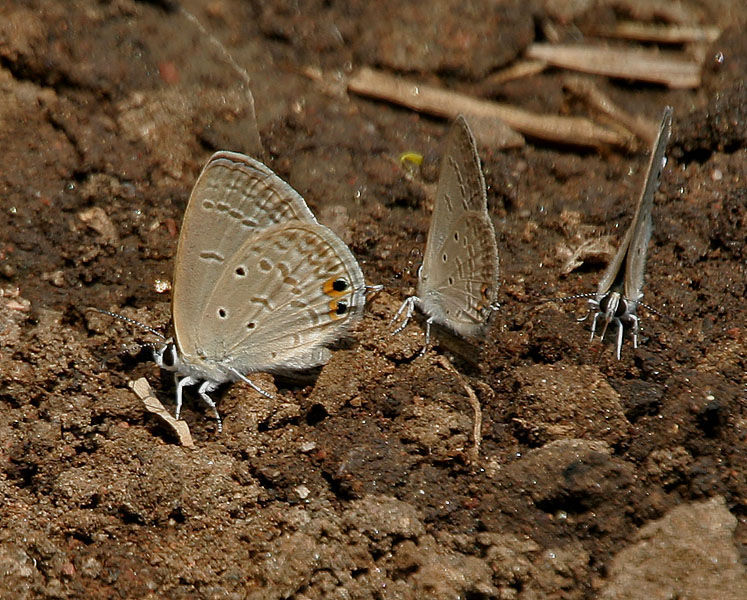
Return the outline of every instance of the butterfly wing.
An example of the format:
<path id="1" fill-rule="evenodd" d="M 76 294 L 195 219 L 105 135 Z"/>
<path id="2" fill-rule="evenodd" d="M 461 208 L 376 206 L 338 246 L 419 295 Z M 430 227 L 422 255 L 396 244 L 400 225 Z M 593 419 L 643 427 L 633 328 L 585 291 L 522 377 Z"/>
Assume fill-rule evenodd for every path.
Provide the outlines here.
<path id="1" fill-rule="evenodd" d="M 496 240 L 492 222 L 485 211 L 467 211 L 457 222 L 452 224 L 449 234 L 438 249 L 437 264 L 425 275 L 428 286 L 419 292 L 423 308 L 435 320 L 463 336 L 476 337 L 484 334 L 492 310 L 491 305 L 496 301 L 498 282 L 498 260 Z"/>
<path id="2" fill-rule="evenodd" d="M 359 266 L 347 246 L 329 229 L 321 224 L 295 220 L 270 226 L 247 239 L 224 263 L 214 287 L 207 291 L 200 316 L 193 324 L 188 324 L 190 338 L 195 340 L 197 359 L 232 367 L 243 373 L 255 371 L 282 371 L 314 367 L 326 361 L 328 354 L 324 346 L 341 336 L 347 328 L 361 316 L 365 302 L 365 281 Z"/>
<path id="3" fill-rule="evenodd" d="M 443 244 L 451 225 L 463 214 L 468 211 L 487 211 L 487 205 L 484 181 L 473 135 L 464 117 L 460 115 L 453 123 L 447 137 L 445 151 L 442 158 L 435 202 L 424 255 L 423 270 L 427 271 L 432 262 L 436 261 L 438 248 Z"/>
<path id="4" fill-rule="evenodd" d="M 661 174 L 666 161 L 665 154 L 671 131 L 673 108 L 665 107 L 656 140 L 653 146 L 651 156 L 646 174 L 644 186 L 638 203 L 631 227 L 632 232 L 626 264 L 624 294 L 626 298 L 637 301 L 642 297 L 642 290 L 647 252 L 652 230 L 652 210 L 655 193 L 659 185 Z"/>
<path id="5" fill-rule="evenodd" d="M 495 301 L 498 282 L 498 257 L 494 229 L 487 208 L 485 185 L 473 135 L 463 117 L 459 116 L 450 129 L 441 166 L 433 215 L 426 245 L 423 265 L 420 272 L 418 292 L 425 313 L 463 335 L 474 336 L 482 332 L 490 312 L 487 307 Z"/>
<path id="6" fill-rule="evenodd" d="M 212 156 L 202 171 L 192 191 L 184 216 L 175 261 L 172 302 L 173 320 L 177 342 L 182 351 L 191 354 L 196 347 L 195 326 L 202 317 L 205 297 L 213 291 L 226 261 L 247 238 L 274 224 L 296 219 L 316 224 L 316 220 L 301 196 L 263 164 L 245 155 L 229 152 L 218 152 Z"/>

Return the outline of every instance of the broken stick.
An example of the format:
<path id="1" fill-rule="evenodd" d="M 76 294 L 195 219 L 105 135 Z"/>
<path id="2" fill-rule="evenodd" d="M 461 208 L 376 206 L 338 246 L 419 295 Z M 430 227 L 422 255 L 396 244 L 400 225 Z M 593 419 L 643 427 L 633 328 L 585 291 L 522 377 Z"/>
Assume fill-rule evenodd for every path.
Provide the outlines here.
<path id="1" fill-rule="evenodd" d="M 417 111 L 451 119 L 460 114 L 465 115 L 480 144 L 495 147 L 497 143 L 509 148 L 517 141 L 515 130 L 533 137 L 561 144 L 589 147 L 612 146 L 630 149 L 630 138 L 619 133 L 600 126 L 585 118 L 535 114 L 525 110 L 469 96 L 433 86 L 425 85 L 368 68 L 362 68 L 351 76 L 348 82 L 348 89 L 357 94 L 380 99 L 405 106 Z M 497 140 L 493 138 L 494 130 L 502 125 L 511 127 L 505 137 Z"/>

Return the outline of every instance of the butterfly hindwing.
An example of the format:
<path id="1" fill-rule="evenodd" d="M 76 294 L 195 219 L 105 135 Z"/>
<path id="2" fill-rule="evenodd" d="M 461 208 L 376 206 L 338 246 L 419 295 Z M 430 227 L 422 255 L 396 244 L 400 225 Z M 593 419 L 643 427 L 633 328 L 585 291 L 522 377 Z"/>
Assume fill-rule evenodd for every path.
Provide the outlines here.
<path id="1" fill-rule="evenodd" d="M 202 353 L 207 360 L 223 363 L 243 372 L 312 367 L 311 358 L 327 356 L 320 348 L 337 337 L 361 315 L 365 301 L 365 284 L 362 272 L 346 245 L 328 228 L 317 223 L 291 221 L 269 227 L 248 239 L 227 259 L 213 290 L 206 295 L 202 317 L 194 325 L 195 351 Z"/>
<path id="2" fill-rule="evenodd" d="M 455 223 L 436 254 L 437 264 L 426 273 L 421 273 L 421 284 L 418 289 L 419 297 L 431 316 L 461 335 L 472 337 L 482 335 L 497 295 L 498 277 L 498 257 L 494 230 L 489 218 L 481 211 L 468 211 Z"/>

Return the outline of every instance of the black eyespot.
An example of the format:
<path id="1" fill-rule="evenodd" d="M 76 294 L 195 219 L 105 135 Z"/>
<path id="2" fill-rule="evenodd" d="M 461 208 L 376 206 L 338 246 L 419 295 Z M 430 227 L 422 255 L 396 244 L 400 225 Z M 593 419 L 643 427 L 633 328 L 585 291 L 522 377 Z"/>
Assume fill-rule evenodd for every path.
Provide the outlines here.
<path id="1" fill-rule="evenodd" d="M 235 269 L 236 276 L 242 277 L 246 276 L 246 269 L 242 266 L 240 266 Z"/>
<path id="2" fill-rule="evenodd" d="M 246 327 L 249 331 L 250 330 L 254 329 L 256 325 L 254 322 L 249 322 L 251 323 L 247 323 Z"/>
<path id="3" fill-rule="evenodd" d="M 341 315 L 345 314 L 348 310 L 348 305 L 344 302 L 341 301 L 337 303 L 336 312 L 336 314 Z"/>
<path id="4" fill-rule="evenodd" d="M 219 308 L 217 312 L 218 312 L 218 316 L 222 319 L 224 319 L 227 317 L 227 313 L 225 309 L 223 308 Z"/>
<path id="5" fill-rule="evenodd" d="M 448 281 L 449 285 L 453 285 L 454 283 L 454 278 L 450 276 L 449 278 L 448 276 Z"/>
<path id="6" fill-rule="evenodd" d="M 459 239 L 459 234 L 458 232 L 454 232 L 454 236 L 453 236 L 455 241 L 458 241 Z"/>
<path id="7" fill-rule="evenodd" d="M 334 291 L 340 292 L 345 291 L 348 287 L 348 282 L 343 279 L 338 279 L 333 282 L 332 287 Z"/>
<path id="8" fill-rule="evenodd" d="M 445 262 L 447 262 L 448 256 L 447 258 L 447 254 L 444 253 L 442 257 L 442 261 Z"/>

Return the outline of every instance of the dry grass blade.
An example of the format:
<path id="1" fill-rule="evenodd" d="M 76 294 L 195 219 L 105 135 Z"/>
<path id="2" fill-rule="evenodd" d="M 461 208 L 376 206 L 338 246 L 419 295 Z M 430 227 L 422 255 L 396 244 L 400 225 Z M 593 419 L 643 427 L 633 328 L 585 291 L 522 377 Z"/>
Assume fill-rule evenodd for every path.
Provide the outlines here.
<path id="1" fill-rule="evenodd" d="M 660 25 L 636 22 L 620 22 L 615 27 L 594 29 L 592 33 L 597 36 L 631 40 L 653 42 L 667 44 L 675 44 L 697 42 L 705 42 L 710 43 L 716 40 L 721 35 L 721 30 L 715 26 L 679 25 Z"/>
<path id="2" fill-rule="evenodd" d="M 362 68 L 351 76 L 348 82 L 348 89 L 357 94 L 380 99 L 405 106 L 417 111 L 448 118 L 455 118 L 459 113 L 466 116 L 480 144 L 495 147 L 498 142 L 490 137 L 494 134 L 489 131 L 488 124 L 504 123 L 515 130 L 533 137 L 561 144 L 589 147 L 614 146 L 628 149 L 631 145 L 630 137 L 597 125 L 590 120 L 578 117 L 565 117 L 550 115 L 540 115 L 510 106 L 476 98 L 448 90 L 418 83 L 367 68 Z M 500 141 L 508 148 L 512 142 L 510 138 Z"/>
<path id="3" fill-rule="evenodd" d="M 482 436 L 481 432 L 482 424 L 482 415 L 480 403 L 473 389 L 465 380 L 461 374 L 457 371 L 446 357 L 442 356 L 438 356 L 436 360 L 438 364 L 453 374 L 462 386 L 467 395 L 474 414 L 473 433 L 473 447 L 469 453 L 470 463 L 474 465 L 478 463 Z"/>
<path id="4" fill-rule="evenodd" d="M 129 382 L 129 386 L 133 391 L 142 401 L 147 411 L 156 415 L 172 428 L 178 439 L 180 444 L 185 447 L 194 447 L 194 443 L 188 426 L 185 421 L 175 419 L 156 397 L 153 392 L 149 384 L 145 378 L 141 378 L 137 380 Z"/>
<path id="5" fill-rule="evenodd" d="M 530 46 L 527 51 L 527 57 L 545 61 L 554 66 L 587 73 L 625 79 L 644 81 L 666 85 L 671 88 L 694 88 L 699 86 L 701 79 L 701 64 L 677 57 L 666 56 L 658 52 L 644 49 L 625 49 L 594 45 L 558 45 L 537 43 Z"/>

